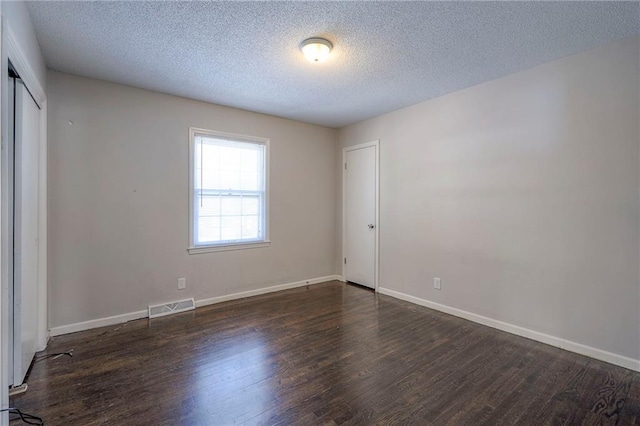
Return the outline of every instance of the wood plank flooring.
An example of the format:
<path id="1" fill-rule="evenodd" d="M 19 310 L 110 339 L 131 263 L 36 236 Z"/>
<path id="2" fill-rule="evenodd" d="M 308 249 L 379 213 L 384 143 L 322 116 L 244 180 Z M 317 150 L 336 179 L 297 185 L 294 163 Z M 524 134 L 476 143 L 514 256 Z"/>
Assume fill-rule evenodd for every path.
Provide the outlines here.
<path id="1" fill-rule="evenodd" d="M 343 283 L 332 282 L 200 308 L 195 311 L 152 320 L 144 320 L 52 338 L 47 350 L 37 356 L 73 350 L 73 357 L 43 358 L 34 364 L 28 379 L 29 391 L 12 398 L 11 405 L 44 418 L 46 425 L 221 425 L 250 424 L 279 425 L 389 425 L 625 425 L 640 424 L 640 374 L 631 371 L 496 330 Z"/>

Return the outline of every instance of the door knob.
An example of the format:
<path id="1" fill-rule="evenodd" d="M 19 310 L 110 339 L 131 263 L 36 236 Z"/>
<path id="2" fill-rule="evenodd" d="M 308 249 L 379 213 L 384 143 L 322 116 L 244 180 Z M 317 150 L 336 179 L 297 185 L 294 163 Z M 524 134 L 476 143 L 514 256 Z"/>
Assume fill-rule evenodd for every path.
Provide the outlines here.
<path id="1" fill-rule="evenodd" d="M 373 224 L 368 224 L 368 228 L 370 229 L 374 229 L 375 225 Z"/>

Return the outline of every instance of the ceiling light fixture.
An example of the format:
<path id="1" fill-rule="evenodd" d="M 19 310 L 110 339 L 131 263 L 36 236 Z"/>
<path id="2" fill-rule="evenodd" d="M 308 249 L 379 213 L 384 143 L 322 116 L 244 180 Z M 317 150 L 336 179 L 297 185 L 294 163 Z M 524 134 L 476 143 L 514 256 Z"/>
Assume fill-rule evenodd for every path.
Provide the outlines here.
<path id="1" fill-rule="evenodd" d="M 321 62 L 325 60 L 329 55 L 333 47 L 332 43 L 325 39 L 321 38 L 310 38 L 303 41 L 300 48 L 307 59 L 311 62 Z"/>

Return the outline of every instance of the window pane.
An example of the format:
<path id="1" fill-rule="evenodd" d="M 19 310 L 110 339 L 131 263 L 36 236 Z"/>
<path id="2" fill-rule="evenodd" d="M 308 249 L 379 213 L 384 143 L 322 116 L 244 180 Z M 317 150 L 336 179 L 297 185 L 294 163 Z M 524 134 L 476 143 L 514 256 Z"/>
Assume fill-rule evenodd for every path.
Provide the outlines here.
<path id="1" fill-rule="evenodd" d="M 243 215 L 259 215 L 259 196 L 244 196 L 242 199 L 242 211 Z"/>
<path id="2" fill-rule="evenodd" d="M 239 141 L 217 136 L 212 132 L 210 136 L 205 133 L 197 134 L 192 141 L 193 153 L 193 174 L 191 178 L 194 204 L 193 208 L 196 234 L 194 238 L 194 245 L 205 245 L 246 240 L 260 240 L 266 234 L 263 228 L 265 221 L 265 167 L 266 145 L 249 141 Z"/>
<path id="3" fill-rule="evenodd" d="M 220 166 L 221 170 L 225 170 L 236 171 L 240 170 L 242 156 L 241 155 L 242 149 L 230 147 L 220 147 Z"/>
<path id="4" fill-rule="evenodd" d="M 243 173 L 239 176 L 240 184 L 240 189 L 245 190 L 259 190 L 259 182 L 258 177 L 256 173 Z"/>
<path id="5" fill-rule="evenodd" d="M 198 169 L 201 170 L 201 178 L 196 183 L 197 187 L 201 187 L 207 189 L 212 189 L 220 187 L 220 177 L 218 169 L 219 157 L 219 147 L 205 143 L 201 143 L 201 152 L 195 153 L 198 155 L 202 154 L 202 161 L 197 164 Z"/>
<path id="6" fill-rule="evenodd" d="M 221 196 L 221 213 L 223 216 L 236 215 L 242 215 L 242 201 L 240 196 Z"/>
<path id="7" fill-rule="evenodd" d="M 258 176 L 260 172 L 259 159 L 259 154 L 258 150 L 243 150 L 242 155 L 241 171 L 240 178 L 241 180 L 240 185 L 241 185 L 240 189 L 247 190 L 259 190 L 259 180 Z"/>
<path id="8" fill-rule="evenodd" d="M 219 216 L 221 209 L 220 204 L 221 204 L 219 196 L 214 196 L 202 195 L 200 200 L 199 211 L 201 216 Z"/>
<path id="9" fill-rule="evenodd" d="M 258 226 L 259 218 L 256 214 L 255 216 L 242 216 L 242 238 L 250 238 L 255 239 L 259 238 Z"/>
<path id="10" fill-rule="evenodd" d="M 239 240 L 241 237 L 241 216 L 221 216 L 221 240 Z"/>
<path id="11" fill-rule="evenodd" d="M 219 216 L 200 216 L 198 223 L 198 242 L 202 243 L 220 241 L 220 220 Z"/>

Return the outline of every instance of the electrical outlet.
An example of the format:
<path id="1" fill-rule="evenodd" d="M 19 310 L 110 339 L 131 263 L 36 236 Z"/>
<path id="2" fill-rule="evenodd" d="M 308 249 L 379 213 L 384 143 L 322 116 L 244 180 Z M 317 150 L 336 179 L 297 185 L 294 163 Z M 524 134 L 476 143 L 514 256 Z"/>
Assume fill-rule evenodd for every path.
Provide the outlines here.
<path id="1" fill-rule="evenodd" d="M 186 288 L 186 278 L 178 278 L 178 289 L 181 290 Z"/>
<path id="2" fill-rule="evenodd" d="M 437 277 L 434 277 L 433 282 L 434 289 L 441 290 L 441 278 Z"/>

